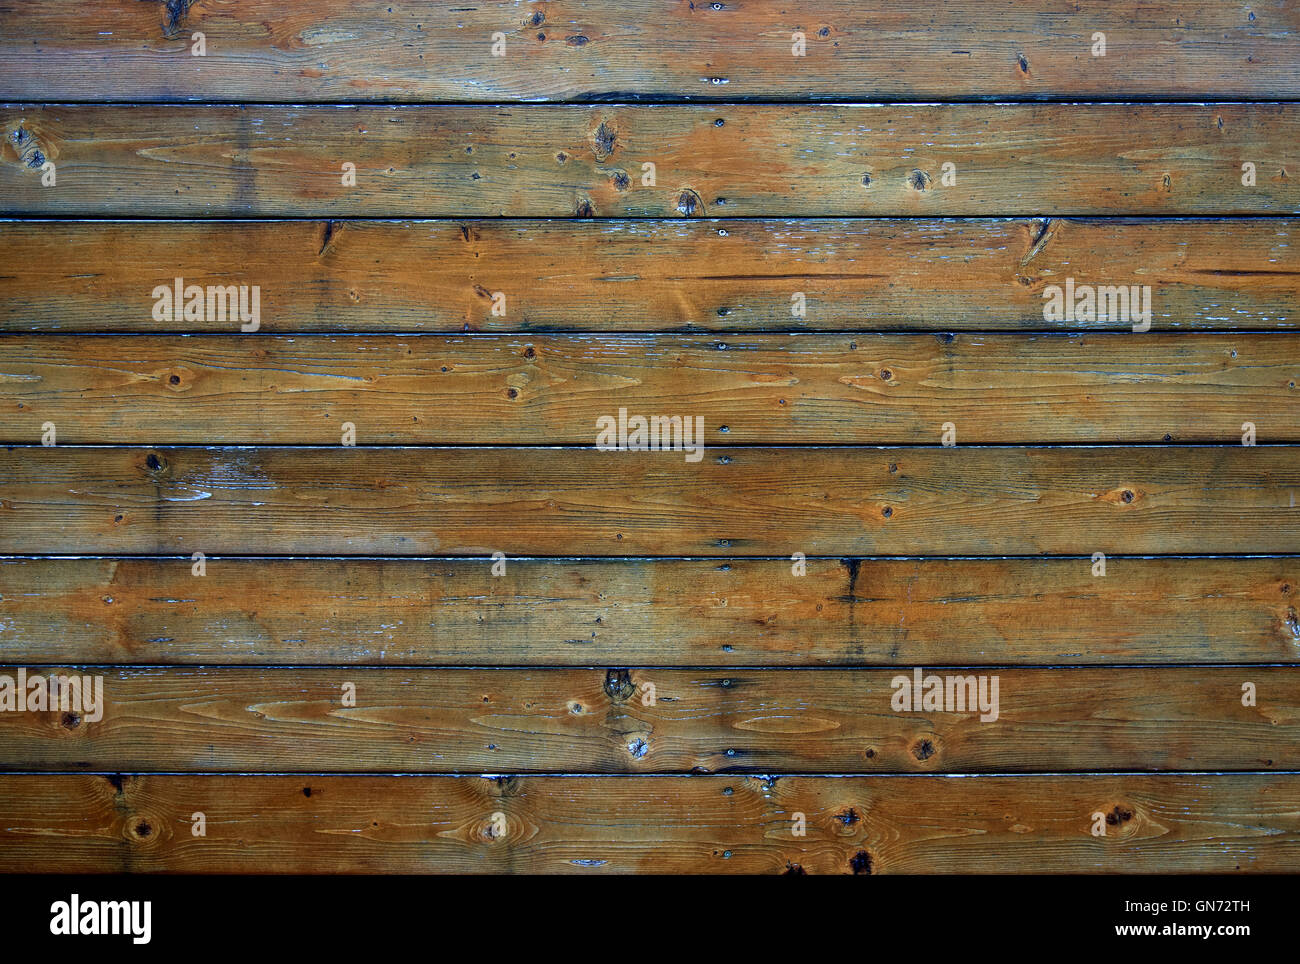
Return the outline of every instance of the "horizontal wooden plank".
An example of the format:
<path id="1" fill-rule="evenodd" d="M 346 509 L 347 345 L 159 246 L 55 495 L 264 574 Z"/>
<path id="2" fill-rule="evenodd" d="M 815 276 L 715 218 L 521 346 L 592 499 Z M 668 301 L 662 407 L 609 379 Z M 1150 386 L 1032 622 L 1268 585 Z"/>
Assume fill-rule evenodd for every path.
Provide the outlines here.
<path id="1" fill-rule="evenodd" d="M 0 770 L 479 772 L 971 772 L 1115 770 L 1252 770 L 1300 768 L 1300 667 L 1028 668 L 743 670 L 620 669 L 126 668 L 88 666 L 75 669 L 5 667 L 0 682 L 0 714 Z M 83 703 L 56 707 L 14 701 L 13 691 L 44 689 L 55 674 L 80 678 Z M 1245 685 L 1254 686 L 1252 705 L 1243 706 Z"/>
<path id="2" fill-rule="evenodd" d="M 190 559 L 0 559 L 0 646 L 10 660 L 34 663 L 530 664 L 679 665 L 892 665 L 1290 662 L 1300 654 L 1300 624 L 1296 616 L 1300 563 L 1294 558 L 1110 558 L 1101 577 L 1090 559 L 807 559 L 801 576 L 791 560 L 509 560 L 497 576 L 490 560 L 262 559 L 206 558 L 200 579 Z"/>
<path id="3" fill-rule="evenodd" d="M 1300 334 L 1135 334 L 1131 332 L 1068 335 L 765 335 L 703 339 L 698 336 L 452 336 L 412 337 L 84 336 L 0 336 L 0 409 L 12 414 L 0 431 L 0 442 L 39 442 L 46 423 L 54 423 L 58 440 L 71 443 L 198 444 L 332 444 L 342 440 L 340 425 L 353 423 L 359 441 L 378 444 L 603 444 L 615 444 L 620 418 L 677 417 L 674 439 L 711 445 L 808 443 L 913 444 L 939 441 L 947 422 L 970 444 L 1241 441 L 1244 421 L 1253 420 L 1260 441 L 1300 441 Z"/>
<path id="4" fill-rule="evenodd" d="M 597 778 L 515 777 L 493 779 L 333 776 L 140 776 L 0 775 L 0 869 L 5 872 L 338 873 L 907 873 L 1293 873 L 1300 869 L 1300 777 L 1293 774 L 970 777 L 962 780 L 928 776 L 839 778 L 710 776 Z M 795 814 L 805 814 L 806 836 L 793 836 Z M 194 814 L 205 816 L 205 837 L 194 836 Z M 1090 832 L 1104 823 L 1104 837 Z"/>
<path id="5" fill-rule="evenodd" d="M 402 3 L 299 1 L 289 10 L 268 0 L 172 4 L 101 0 L 91 20 L 60 3 L 9 4 L 0 9 L 0 96 L 22 99 L 505 100 L 683 97 L 911 98 L 996 97 L 1247 97 L 1300 95 L 1295 67 L 1300 19 L 1293 4 L 1277 0 L 1238 7 L 1211 2 L 1082 2 L 1065 8 L 1043 0 L 1010 4 L 973 0 L 945 3 L 942 15 L 872 0 L 819 0 L 793 8 L 765 0 L 753 3 L 659 3 L 648 0 L 450 5 L 429 0 Z M 203 56 L 195 56 L 194 32 L 204 33 Z M 805 38 L 804 53 L 795 56 L 796 31 Z M 1106 36 L 1104 56 L 1096 46 L 1096 32 Z"/>
<path id="6" fill-rule="evenodd" d="M 240 326 L 205 313 L 179 321 L 154 319 L 152 291 L 181 277 L 187 284 L 259 286 L 260 332 L 498 332 L 564 330 L 699 330 L 1080 329 L 1114 327 L 1114 322 L 1044 315 L 1047 286 L 1151 285 L 1151 328 L 1160 329 L 1295 328 L 1300 325 L 1300 248 L 1294 219 L 1195 220 L 880 220 L 473 221 L 105 222 L 0 221 L 0 264 L 4 264 L 0 331 L 231 332 Z M 496 292 L 505 294 L 504 314 L 492 313 Z M 803 316 L 794 315 L 797 292 L 804 294 Z"/>
<path id="7" fill-rule="evenodd" d="M 34 215 L 335 216 L 809 216 L 1253 214 L 1299 212 L 1294 173 L 1300 165 L 1300 104 L 967 105 L 870 105 L 301 107 L 0 105 L 0 213 Z M 1242 164 L 1256 164 L 1256 185 L 1242 186 Z M 956 183 L 945 186 L 945 163 L 954 165 Z M 55 184 L 45 187 L 47 162 L 55 164 Z M 644 186 L 648 163 L 654 165 L 655 186 Z M 347 184 L 346 164 L 355 165 L 355 185 Z"/>
<path id="8" fill-rule="evenodd" d="M 1225 447 L 929 448 L 712 448 L 695 464 L 681 452 L 604 452 L 589 448 L 181 448 L 9 447 L 0 453 L 0 551 L 7 553 L 264 553 L 590 555 L 988 555 L 1111 553 L 1292 553 L 1300 550 L 1295 491 L 1300 490 L 1300 450 L 1290 446 Z"/>

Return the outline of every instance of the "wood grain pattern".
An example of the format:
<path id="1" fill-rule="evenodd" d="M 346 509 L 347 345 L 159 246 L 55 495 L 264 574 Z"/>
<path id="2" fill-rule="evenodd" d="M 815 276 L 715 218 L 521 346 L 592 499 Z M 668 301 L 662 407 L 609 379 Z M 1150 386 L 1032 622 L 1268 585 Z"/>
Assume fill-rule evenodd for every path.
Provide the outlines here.
<path id="1" fill-rule="evenodd" d="M 0 776 L 0 869 L 6 872 L 407 873 L 899 873 L 1096 873 L 1291 872 L 1300 860 L 1300 778 L 1295 774 L 974 777 L 959 780 L 927 776 L 845 778 L 730 776 L 588 778 L 530 777 L 493 779 L 332 776 Z M 192 836 L 192 814 L 205 814 L 207 837 Z M 792 836 L 794 813 L 806 814 L 807 837 Z M 1108 815 L 1104 838 L 1090 834 L 1097 813 Z M 503 814 L 505 834 L 494 833 L 496 813 Z"/>
<path id="2" fill-rule="evenodd" d="M 1300 248 L 1296 220 L 907 219 L 492 221 L 120 222 L 0 221 L 0 264 L 4 265 L 0 331 L 232 332 L 231 324 L 206 315 L 179 323 L 154 321 L 150 294 L 159 284 L 259 285 L 261 332 L 651 331 L 1085 329 L 1114 323 L 1044 319 L 1044 292 L 1048 285 L 1150 284 L 1152 330 L 1300 327 Z M 507 295 L 505 316 L 492 314 L 492 293 Z M 805 295 L 805 315 L 793 315 L 791 298 L 800 290 Z"/>
<path id="3" fill-rule="evenodd" d="M 1091 559 L 808 559 L 801 577 L 790 560 L 510 560 L 501 576 L 493 576 L 491 560 L 210 558 L 197 578 L 190 559 L 0 559 L 0 646 L 10 660 L 34 663 L 265 664 L 657 665 L 662 666 L 1060 664 L 1177 662 L 1204 663 L 1294 662 L 1300 652 L 1300 566 L 1294 558 L 1109 558 L 1105 577 L 1093 576 Z"/>
<path id="4" fill-rule="evenodd" d="M 1065 7 L 1041 0 L 1009 4 L 980 0 L 947 2 L 941 16 L 872 0 L 819 0 L 793 8 L 766 0 L 741 4 L 598 0 L 515 3 L 485 2 L 456 7 L 430 0 L 403 2 L 299 0 L 290 7 L 264 0 L 165 4 L 100 0 L 91 19 L 64 3 L 9 3 L 0 7 L 0 96 L 20 99 L 419 100 L 489 100 L 794 97 L 804 99 L 947 99 L 957 97 L 1239 98 L 1300 95 L 1294 38 L 1300 27 L 1295 7 L 1282 0 L 1239 6 L 1210 2 L 1081 2 Z M 193 32 L 206 35 L 206 56 L 192 56 Z M 1093 34 L 1106 33 L 1106 56 L 1092 56 Z M 793 32 L 806 35 L 806 55 L 792 56 Z M 504 56 L 492 57 L 493 34 L 504 34 Z"/>
<path id="5" fill-rule="evenodd" d="M 1281 873 L 1300 869 L 1300 405 L 1300 265 L 1292 239 L 1300 208 L 1300 5 L 1280 0 L 1237 6 L 1209 0 L 952 0 L 937 11 L 870 0 L 542 2 L 107 0 L 95 6 L 0 0 L 0 652 L 0 703 L 14 674 L 99 676 L 104 705 L 0 711 L 0 873 Z M 699 420 L 703 450 L 602 452 L 599 421 L 619 414 Z M 1132 317 L 1046 316 L 1045 296 L 1063 285 L 1149 289 L 1150 332 L 1131 332 Z M 258 325 L 220 313 L 157 314 L 158 287 L 257 286 Z M 995 705 L 894 708 L 894 689 L 920 673 L 997 682 Z"/>
<path id="6" fill-rule="evenodd" d="M 27 679 L 57 675 L 102 676 L 102 716 L 56 708 L 0 713 L 0 768 L 14 770 L 437 772 L 1015 772 L 1057 770 L 1252 770 L 1300 768 L 1300 668 L 1203 667 L 923 670 L 923 675 L 958 678 L 962 702 L 937 710 L 898 712 L 891 707 L 898 679 L 912 693 L 914 670 L 866 669 L 696 671 L 675 669 L 413 669 L 180 667 L 136 669 L 93 667 L 26 669 Z M 1242 706 L 1244 684 L 1255 684 L 1257 705 Z"/>
<path id="7" fill-rule="evenodd" d="M 1260 441 L 1300 441 L 1300 334 L 1158 335 L 1113 332 L 1082 335 L 777 335 L 744 337 L 608 336 L 263 337 L 240 335 L 191 337 L 0 336 L 0 410 L 9 412 L 0 442 L 39 442 L 45 422 L 55 422 L 59 439 L 69 443 L 188 444 L 335 444 L 344 421 L 363 426 L 365 442 L 380 444 L 593 444 L 602 419 L 626 413 L 700 419 L 707 444 L 783 444 L 819 441 L 867 444 L 914 444 L 938 441 L 944 423 L 953 423 L 966 444 L 1241 441 L 1243 420 L 1254 420 Z"/>
<path id="8" fill-rule="evenodd" d="M 0 550 L 9 553 L 188 553 L 460 555 L 786 555 L 992 555 L 1110 553 L 1292 553 L 1300 550 L 1295 494 L 1300 488 L 1300 448 L 1238 447 L 917 448 L 734 448 L 709 450 L 698 464 L 687 463 L 682 452 L 618 452 L 557 448 L 180 448 L 8 447 L 0 456 Z"/>
<path id="9" fill-rule="evenodd" d="M 1274 214 L 1300 212 L 1295 173 L 1300 167 L 1300 106 L 1291 104 L 1147 105 L 971 105 L 804 105 L 533 107 L 43 106 L 0 105 L 0 213 L 15 215 L 316 216 L 508 216 L 523 217 L 808 216 Z M 1242 187 L 1242 163 L 1257 166 L 1257 185 Z M 656 164 L 655 187 L 642 186 L 644 163 Z M 44 163 L 55 163 L 57 184 L 42 186 Z M 944 186 L 942 164 L 956 164 L 956 185 Z M 355 164 L 356 186 L 344 186 L 343 164 Z"/>

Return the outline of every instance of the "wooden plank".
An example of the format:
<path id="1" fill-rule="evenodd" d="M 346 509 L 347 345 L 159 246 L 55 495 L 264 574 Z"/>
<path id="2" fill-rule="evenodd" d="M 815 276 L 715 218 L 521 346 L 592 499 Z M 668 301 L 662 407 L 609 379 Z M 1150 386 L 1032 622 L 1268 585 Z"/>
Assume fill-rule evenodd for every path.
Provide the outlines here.
<path id="1" fill-rule="evenodd" d="M 182 276 L 187 284 L 258 285 L 261 332 L 506 332 L 586 329 L 624 331 L 689 330 L 1089 329 L 1114 323 L 1044 316 L 1044 292 L 1049 285 L 1151 284 L 1151 329 L 1295 328 L 1300 325 L 1300 232 L 1294 219 L 1200 220 L 966 220 L 478 221 L 102 222 L 0 221 L 0 263 L 4 265 L 0 331 L 229 332 L 238 327 L 205 314 L 179 322 L 153 319 L 153 290 Z M 494 292 L 506 294 L 505 315 L 492 314 Z M 793 315 L 795 292 L 804 293 L 804 316 Z"/>
<path id="2" fill-rule="evenodd" d="M 0 776 L 0 869 L 5 872 L 272 873 L 904 873 L 1293 873 L 1300 869 L 1300 777 L 1294 774 L 941 777 L 924 776 L 839 778 L 714 776 L 597 778 L 513 777 L 494 779 L 332 776 Z M 806 815 L 806 837 L 793 836 L 795 813 Z M 206 836 L 193 836 L 195 813 L 204 814 Z M 1092 836 L 1097 813 L 1105 814 L 1105 836 Z"/>
<path id="3" fill-rule="evenodd" d="M 95 693 L 77 708 L 14 703 L 9 691 L 0 718 L 0 770 L 447 772 L 996 772 L 1103 770 L 1252 770 L 1300 768 L 1300 667 L 1025 668 L 741 670 L 623 669 L 131 668 L 85 666 L 74 669 L 5 667 L 6 689 L 44 686 L 53 675 L 78 676 Z M 939 703 L 920 701 L 932 678 Z M 1243 707 L 1245 685 L 1253 683 L 1254 703 Z"/>
<path id="4" fill-rule="evenodd" d="M 906 335 L 595 336 L 273 337 L 0 336 L 0 407 L 14 414 L 0 431 L 0 442 L 38 442 L 50 421 L 62 442 L 157 444 L 333 444 L 341 439 L 340 424 L 352 422 L 365 442 L 384 444 L 600 444 L 602 422 L 613 427 L 621 415 L 670 415 L 707 445 L 800 443 L 912 444 L 938 441 L 947 422 L 965 443 L 1241 442 L 1243 420 L 1255 420 L 1259 440 L 1300 442 L 1300 334 L 1134 335 L 1131 331 L 1072 335 Z"/>
<path id="5" fill-rule="evenodd" d="M 1300 651 L 1300 573 L 1296 558 L 1110 558 L 1103 579 L 1090 559 L 808 559 L 802 576 L 790 560 L 511 560 L 497 577 L 489 560 L 210 558 L 197 578 L 190 559 L 0 559 L 0 646 L 10 660 L 34 663 L 199 663 L 561 665 L 890 665 L 1292 662 Z"/>
<path id="6" fill-rule="evenodd" d="M 1300 106 L 1294 104 L 1138 105 L 929 105 L 528 106 L 306 107 L 0 105 L 0 213 L 29 215 L 662 217 L 669 216 L 1019 215 L 1274 214 L 1299 211 L 1294 173 L 1300 166 Z M 1256 164 L 1257 185 L 1242 186 L 1242 164 Z M 655 165 L 655 187 L 642 186 L 646 162 Z M 955 164 L 956 184 L 944 186 L 944 163 Z M 45 163 L 55 164 L 56 184 L 43 186 Z M 356 185 L 345 186 L 344 164 L 355 164 Z"/>
<path id="7" fill-rule="evenodd" d="M 1300 19 L 1293 5 L 1279 0 L 1238 7 L 1201 0 L 1174 2 L 1081 2 L 1067 8 L 1042 0 L 1006 4 L 982 0 L 947 2 L 940 17 L 927 10 L 859 0 L 820 0 L 793 8 L 765 0 L 743 4 L 597 0 L 593 2 L 484 3 L 455 7 L 429 0 L 406 2 L 300 0 L 289 10 L 268 0 L 171 4 L 107 0 L 87 19 L 64 3 L 7 4 L 0 12 L 0 96 L 16 99 L 463 100 L 798 97 L 816 99 L 941 99 L 959 97 L 1239 98 L 1300 95 L 1296 65 Z M 1105 56 L 1093 55 L 1097 31 L 1106 35 Z M 807 38 L 803 56 L 793 55 L 796 30 Z M 194 56 L 194 32 L 204 33 L 204 56 Z M 492 54 L 497 31 L 506 44 L 499 57 Z"/>
<path id="8" fill-rule="evenodd" d="M 992 555 L 1109 553 L 1292 553 L 1300 550 L 1295 493 L 1300 489 L 1300 448 L 1236 447 L 920 448 L 735 448 L 710 450 L 695 464 L 681 452 L 604 452 L 589 448 L 179 448 L 9 447 L 0 453 L 0 551 L 7 553 L 178 553 L 462 555 L 787 555 Z"/>

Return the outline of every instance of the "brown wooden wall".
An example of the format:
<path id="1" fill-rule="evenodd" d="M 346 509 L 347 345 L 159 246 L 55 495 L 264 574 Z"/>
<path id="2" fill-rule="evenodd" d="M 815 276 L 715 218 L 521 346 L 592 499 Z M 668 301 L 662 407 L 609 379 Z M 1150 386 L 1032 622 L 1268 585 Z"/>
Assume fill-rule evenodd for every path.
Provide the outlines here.
<path id="1" fill-rule="evenodd" d="M 1088 873 L 1297 872 L 1300 858 L 1300 6 L 1288 0 L 1251 4 L 954 0 L 931 9 L 865 0 L 480 4 L 106 0 L 94 8 L 32 0 L 0 4 L 0 790 L 0 872 Z M 698 451 L 602 451 L 599 424 L 620 414 L 699 419 Z M 914 673 L 998 683 L 996 713 L 978 705 L 897 706 Z M 103 705 L 5 706 L 6 679 L 101 678 Z M 1106 298 L 1054 313 L 1054 297 Z"/>

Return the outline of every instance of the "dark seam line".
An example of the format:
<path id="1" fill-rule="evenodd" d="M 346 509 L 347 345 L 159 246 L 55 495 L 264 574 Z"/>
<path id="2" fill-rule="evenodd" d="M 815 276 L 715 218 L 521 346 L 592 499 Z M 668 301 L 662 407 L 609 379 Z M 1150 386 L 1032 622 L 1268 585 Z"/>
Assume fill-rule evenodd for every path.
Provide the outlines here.
<path id="1" fill-rule="evenodd" d="M 614 215 L 594 217 L 531 215 L 246 215 L 215 216 L 137 215 L 124 214 L 0 216 L 0 223 L 31 224 L 64 224 L 112 222 L 154 224 L 196 225 L 213 223 L 254 225 L 280 223 L 325 224 L 344 224 L 348 222 L 457 225 L 464 222 L 517 223 L 522 226 L 540 223 L 577 223 L 635 221 L 639 223 L 657 222 L 667 225 L 770 221 L 784 225 L 816 225 L 820 222 L 859 221 L 913 222 L 920 224 L 939 222 L 968 225 L 972 222 L 1020 223 L 1042 219 L 1142 223 L 1182 223 L 1269 220 L 1279 218 L 1300 219 L 1299 212 L 1254 212 L 1245 214 L 1227 215 L 1194 213 L 1125 215 L 1109 214 L 1059 215 L 1046 213 L 999 215 L 984 214 L 972 215 L 919 214 L 897 215 L 852 214 L 782 215 L 728 215 L 697 217 L 673 217 L 665 215 Z"/>
<path id="2" fill-rule="evenodd" d="M 961 329 L 951 327 L 850 329 L 780 328 L 708 328 L 697 326 L 651 329 L 582 329 L 540 325 L 523 329 L 477 330 L 473 331 L 380 329 L 366 330 L 275 330 L 263 327 L 257 334 L 210 329 L 192 331 L 158 330 L 24 329 L 0 327 L 0 340 L 43 338 L 229 338 L 288 338 L 483 339 L 520 340 L 536 334 L 586 340 L 595 337 L 621 337 L 651 341 L 665 338 L 715 336 L 735 341 L 754 336 L 848 337 L 941 336 L 1015 335 L 1029 337 L 1058 336 L 1062 338 L 1105 335 L 1160 334 L 1183 337 L 1212 336 L 1294 336 L 1300 328 L 1299 316 L 1293 327 L 1267 329 L 1251 328 L 1153 328 L 1146 332 L 1131 332 L 1126 328 L 995 328 Z M 727 346 L 737 351 L 759 350 L 742 344 Z M 421 309 L 411 309 L 413 315 Z"/>
<path id="3" fill-rule="evenodd" d="M 7 98 L 0 91 L 0 109 L 13 106 L 60 107 L 87 107 L 248 108 L 252 107 L 322 109 L 452 108 L 549 109 L 573 112 L 591 106 L 723 108 L 727 107 L 796 106 L 860 108 L 937 107 L 969 105 L 1022 107 L 1029 106 L 1188 106 L 1213 107 L 1287 105 L 1300 103 L 1300 96 L 1255 95 L 1206 100 L 1205 94 L 1167 97 L 1160 95 L 1133 95 L 1132 99 L 1063 95 L 1020 96 L 996 94 L 934 99 L 860 98 L 853 95 L 813 94 L 800 98 L 745 96 L 658 97 L 654 95 L 629 97 L 627 93 L 600 95 L 601 99 L 509 100 L 319 100 L 220 100 L 197 97 L 189 99 L 78 99 L 28 100 Z"/>
<path id="4" fill-rule="evenodd" d="M 127 670 L 215 670 L 220 676 L 253 670 L 272 669 L 287 673 L 298 673 L 305 669 L 331 673 L 354 669 L 377 670 L 388 673 L 437 672 L 450 669 L 472 672 L 515 673 L 543 670 L 549 673 L 605 672 L 609 669 L 648 670 L 682 673 L 706 673 L 716 677 L 735 672 L 754 673 L 886 673 L 904 668 L 1004 670 L 1013 673 L 1023 670 L 1061 670 L 1077 673 L 1104 671 L 1159 669 L 1296 669 L 1299 663 L 1137 663 L 868 663 L 781 665 L 763 664 L 730 664 L 621 663 L 615 660 L 602 663 L 233 663 L 87 663 L 78 660 L 67 663 L 27 663 L 21 660 L 4 660 L 0 666 L 20 666 L 27 669 L 87 669 L 120 670 L 128 676 Z"/>
<path id="5" fill-rule="evenodd" d="M 1094 770 L 913 772 L 909 771 L 834 771 L 816 772 L 755 767 L 751 768 L 696 772 L 687 770 L 646 772 L 626 771 L 519 770 L 407 771 L 366 771 L 276 770 L 272 771 L 154 770 L 113 769 L 99 770 L 0 770 L 0 779 L 15 776 L 56 777 L 113 776 L 218 777 L 270 778 L 311 776 L 333 778 L 399 778 L 478 779 L 497 780 L 514 776 L 625 780 L 629 778 L 676 779 L 727 779 L 739 777 L 766 777 L 812 779 L 908 778 L 926 780 L 957 779 L 1014 779 L 1040 780 L 1045 778 L 1105 776 L 1159 777 L 1171 781 L 1191 777 L 1300 777 L 1299 770 L 1136 770 L 1132 769 Z"/>
<path id="6" fill-rule="evenodd" d="M 292 561 L 315 562 L 329 561 L 460 562 L 492 562 L 491 556 L 456 554 L 443 555 L 309 554 L 283 554 L 228 553 L 206 555 L 206 561 Z M 592 556 L 520 554 L 507 556 L 509 562 L 584 562 L 599 563 L 674 562 L 791 561 L 788 555 L 672 555 L 650 556 L 638 555 Z M 814 554 L 805 556 L 806 561 L 977 561 L 1090 561 L 1090 554 L 968 555 L 939 554 L 923 555 L 875 555 Z M 1300 559 L 1300 553 L 1265 552 L 1261 553 L 1178 553 L 1158 554 L 1110 553 L 1107 560 L 1152 561 L 1193 560 Z M 100 553 L 75 554 L 45 553 L 0 553 L 0 562 L 41 560 L 62 561 L 126 559 L 191 562 L 191 555 Z"/>

